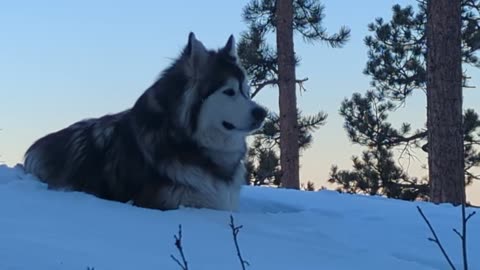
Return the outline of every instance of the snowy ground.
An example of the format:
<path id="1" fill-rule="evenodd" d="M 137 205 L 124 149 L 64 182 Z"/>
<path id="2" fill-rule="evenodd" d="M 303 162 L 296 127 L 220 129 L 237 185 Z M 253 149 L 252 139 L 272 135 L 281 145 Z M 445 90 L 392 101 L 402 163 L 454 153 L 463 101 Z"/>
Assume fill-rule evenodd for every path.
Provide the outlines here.
<path id="1" fill-rule="evenodd" d="M 241 269 L 237 259 L 231 231 L 228 225 L 230 213 L 203 209 L 185 209 L 163 212 L 99 199 L 82 193 L 50 191 L 42 184 L 25 174 L 18 168 L 0 166 L 0 269 L 57 270 L 84 270 L 91 266 L 98 270 L 139 270 L 180 269 L 171 258 L 170 254 L 177 255 L 173 235 L 177 233 L 179 223 L 183 228 L 183 244 L 190 270 L 203 269 Z M 460 210 L 447 205 L 437 206 L 425 203 L 412 203 L 381 198 L 340 194 L 330 191 L 312 192 L 246 187 L 243 192 L 240 211 L 234 214 L 236 224 L 244 226 L 239 235 L 239 244 L 246 260 L 250 261 L 250 269 L 302 270 L 307 269 L 389 269 L 450 269 L 436 245 L 426 239 L 432 235 L 416 209 L 416 205 L 420 205 L 435 227 L 453 261 L 461 268 L 461 252 L 459 238 L 453 233 L 452 228 L 460 228 Z M 469 223 L 469 250 L 470 270 L 480 269 L 480 215 L 475 215 Z"/>

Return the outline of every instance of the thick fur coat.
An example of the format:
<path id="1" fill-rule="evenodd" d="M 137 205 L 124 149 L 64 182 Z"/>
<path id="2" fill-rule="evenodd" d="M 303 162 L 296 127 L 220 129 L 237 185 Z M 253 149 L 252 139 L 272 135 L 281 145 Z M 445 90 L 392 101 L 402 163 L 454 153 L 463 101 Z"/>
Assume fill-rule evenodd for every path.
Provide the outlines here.
<path id="1" fill-rule="evenodd" d="M 56 132 L 47 135 L 34 142 L 25 155 L 25 170 L 34 175 L 53 189 L 82 191 L 105 199 L 132 203 L 138 206 L 165 210 L 177 208 L 181 206 L 227 210 L 237 210 L 241 186 L 246 183 L 246 172 L 243 162 L 246 152 L 246 135 L 261 127 L 267 112 L 250 98 L 248 81 L 237 57 L 234 39 L 231 35 L 225 46 L 217 50 L 207 50 L 194 34 L 190 32 L 187 44 L 179 56 L 139 98 L 132 107 L 122 112 L 93 119 L 82 120 Z"/>

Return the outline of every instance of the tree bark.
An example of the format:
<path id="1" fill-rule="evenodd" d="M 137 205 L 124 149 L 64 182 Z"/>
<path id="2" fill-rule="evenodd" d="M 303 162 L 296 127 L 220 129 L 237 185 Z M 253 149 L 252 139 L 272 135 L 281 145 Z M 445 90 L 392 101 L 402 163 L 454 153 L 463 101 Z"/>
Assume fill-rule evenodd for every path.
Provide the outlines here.
<path id="1" fill-rule="evenodd" d="M 450 203 L 457 205 L 465 202 L 464 148 L 463 142 L 462 93 L 461 40 L 461 0 L 429 0 L 427 4 L 427 24 L 426 28 L 427 38 L 427 116 L 428 138 L 428 158 L 431 201 L 435 203 Z"/>
<path id="2" fill-rule="evenodd" d="M 294 44 L 293 39 L 293 0 L 276 0 L 276 39 L 278 59 L 278 75 L 279 97 L 280 125 L 280 163 L 282 172 L 281 183 L 284 188 L 300 189 L 299 172 L 299 154 L 298 131 L 295 81 L 296 77 L 295 72 Z"/>

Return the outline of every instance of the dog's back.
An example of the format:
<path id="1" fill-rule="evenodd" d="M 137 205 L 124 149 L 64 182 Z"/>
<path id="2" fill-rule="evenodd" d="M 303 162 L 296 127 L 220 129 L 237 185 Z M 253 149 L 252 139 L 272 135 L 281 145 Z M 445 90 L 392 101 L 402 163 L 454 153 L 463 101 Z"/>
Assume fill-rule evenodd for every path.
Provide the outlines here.
<path id="1" fill-rule="evenodd" d="M 109 115 L 96 119 L 83 120 L 63 129 L 45 136 L 36 141 L 27 151 L 25 157 L 25 170 L 47 183 L 50 188 L 68 189 L 88 192 L 102 198 L 126 202 L 131 199 L 141 188 L 142 178 L 146 178 L 145 174 L 151 173 L 142 161 L 142 156 L 135 144 L 134 137 L 128 122 L 129 112 L 128 111 L 113 115 Z"/>

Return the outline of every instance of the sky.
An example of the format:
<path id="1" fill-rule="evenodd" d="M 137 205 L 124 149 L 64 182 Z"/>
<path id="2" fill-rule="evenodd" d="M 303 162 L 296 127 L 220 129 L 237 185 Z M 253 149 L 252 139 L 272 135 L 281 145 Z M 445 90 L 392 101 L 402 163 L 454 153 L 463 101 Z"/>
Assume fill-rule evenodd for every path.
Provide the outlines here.
<path id="1" fill-rule="evenodd" d="M 227 1 L 221 0 L 199 1 L 150 1 L 67 1 L 53 0 L 46 2 L 27 0 L 3 2 L 0 9 L 0 98 L 0 159 L 11 166 L 21 161 L 26 148 L 38 138 L 82 119 L 117 112 L 128 108 L 180 51 L 187 41 L 188 34 L 191 30 L 209 49 L 223 46 L 230 34 L 238 35 L 247 28 L 241 17 L 242 9 L 248 1 Z M 351 156 L 360 154 L 362 149 L 349 141 L 343 128 L 343 120 L 338 113 L 341 101 L 356 92 L 364 93 L 369 87 L 370 78 L 362 74 L 367 58 L 367 49 L 363 41 L 368 32 L 367 25 L 377 17 L 390 18 L 391 8 L 395 3 L 415 5 L 416 1 L 382 0 L 356 1 L 324 0 L 325 14 L 324 25 L 331 34 L 344 25 L 352 29 L 350 41 L 342 49 L 332 48 L 323 43 L 305 44 L 300 37 L 296 36 L 295 50 L 302 60 L 302 64 L 297 70 L 297 78 L 309 77 L 305 85 L 307 91 L 298 96 L 298 105 L 305 114 L 312 114 L 321 110 L 329 115 L 326 125 L 315 133 L 313 146 L 301 155 L 301 177 L 303 181 L 314 181 L 318 186 L 324 185 L 332 165 L 337 164 L 340 169 L 351 169 Z M 407 110 L 400 111 L 391 117 L 395 125 L 405 121 L 411 122 L 414 129 L 424 127 L 426 111 L 425 96 L 419 94 L 407 101 Z M 278 109 L 278 93 L 276 88 L 266 88 L 255 98 L 274 112 Z M 480 91 L 468 89 L 464 91 L 464 107 L 480 110 Z M 409 174 L 418 176 L 427 175 L 427 171 L 418 164 L 412 164 L 408 169 Z M 480 84 L 480 71 L 469 66 L 473 86 Z M 478 184 L 476 189 L 469 189 L 469 199 L 480 203 L 480 188 Z M 424 165 L 426 160 L 422 153 L 417 153 Z M 407 168 L 407 161 L 401 163 Z"/>

